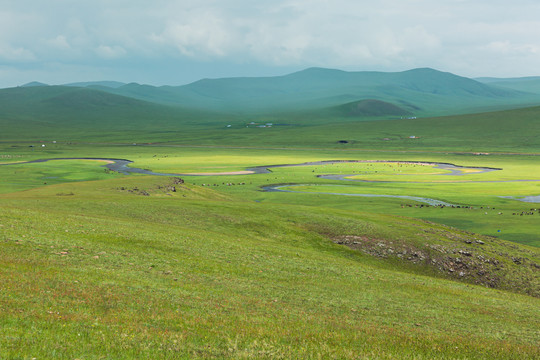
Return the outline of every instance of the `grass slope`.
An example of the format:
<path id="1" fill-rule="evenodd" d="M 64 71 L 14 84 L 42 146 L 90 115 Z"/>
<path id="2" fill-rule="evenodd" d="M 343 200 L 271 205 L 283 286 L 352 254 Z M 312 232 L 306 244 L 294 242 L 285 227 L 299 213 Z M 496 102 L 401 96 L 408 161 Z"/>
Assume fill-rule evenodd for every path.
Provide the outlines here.
<path id="1" fill-rule="evenodd" d="M 190 128 L 181 133 L 159 134 L 142 134 L 136 137 L 164 144 L 201 145 L 230 145 L 255 148 L 266 147 L 320 149 L 362 150 L 385 151 L 383 150 L 452 152 L 489 153 L 511 152 L 516 153 L 537 153 L 540 146 L 540 106 L 523 109 L 446 117 L 407 119 L 395 119 L 383 121 L 366 118 L 359 121 L 355 117 L 330 115 L 334 110 L 326 110 L 319 113 L 297 113 L 287 116 L 235 118 L 227 120 L 231 127 L 226 127 L 217 123 L 207 124 L 198 128 Z M 269 122 L 275 124 L 270 128 L 259 128 L 253 125 L 249 125 L 250 121 L 264 124 Z M 341 141 L 348 141 L 344 145 Z"/>
<path id="2" fill-rule="evenodd" d="M 4 358 L 149 358 L 405 358 L 532 359 L 538 356 L 538 298 L 451 281 L 378 260 L 329 241 L 332 236 L 360 234 L 375 241 L 395 238 L 395 228 L 400 228 L 400 238 L 425 242 L 440 236 L 438 226 L 399 217 L 299 206 L 249 202 L 199 186 L 176 184 L 176 192 L 172 192 L 173 179 L 148 177 L 125 178 L 57 185 L 1 196 L 0 278 L 3 290 L 0 294 L 0 356 Z M 447 228 L 446 235 L 463 236 L 460 232 Z M 527 250 L 518 246 L 504 251 Z"/>

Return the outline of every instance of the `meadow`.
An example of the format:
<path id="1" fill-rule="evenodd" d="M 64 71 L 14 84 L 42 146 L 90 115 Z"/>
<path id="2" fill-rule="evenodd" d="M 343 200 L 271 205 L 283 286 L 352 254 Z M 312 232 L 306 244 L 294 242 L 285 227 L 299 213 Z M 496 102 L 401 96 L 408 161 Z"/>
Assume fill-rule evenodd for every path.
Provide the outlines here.
<path id="1" fill-rule="evenodd" d="M 537 297 L 519 293 L 525 289 L 537 293 L 538 283 L 527 261 L 538 262 L 537 253 L 532 248 L 514 247 L 477 235 L 473 237 L 491 248 L 490 262 L 497 261 L 510 272 L 499 271 L 516 287 L 501 291 L 474 285 L 474 281 L 458 282 L 427 267 L 384 261 L 330 241 L 345 234 L 357 234 L 381 241 L 426 242 L 437 245 L 440 237 L 466 239 L 467 233 L 407 218 L 314 206 L 273 204 L 249 201 L 199 185 L 176 185 L 176 192 L 170 192 L 171 178 L 133 176 L 99 181 L 65 183 L 2 195 L 2 356 L 8 358 L 133 358 L 156 357 L 165 358 L 299 358 L 456 358 L 534 358 L 537 354 Z M 501 250 L 526 260 L 522 267 L 497 255 Z M 452 241 L 446 248 L 482 247 Z M 419 236 L 421 229 L 443 232 Z"/>
<path id="2" fill-rule="evenodd" d="M 412 120 L 358 121 L 343 119 L 330 125 L 302 114 L 290 115 L 291 126 L 246 127 L 247 117 L 226 127 L 231 118 L 191 123 L 177 129 L 125 129 L 123 125 L 106 132 L 77 124 L 62 130 L 58 127 L 29 128 L 26 134 L 10 124 L 0 141 L 0 358 L 16 359 L 47 358 L 72 359 L 192 358 L 481 359 L 533 359 L 539 357 L 540 225 L 539 205 L 513 199 L 540 195 L 540 166 L 538 162 L 537 110 L 524 109 L 513 112 Z M 181 176 L 124 175 L 105 168 L 107 161 L 66 159 L 82 157 L 132 160 L 129 166 Z M 511 131 L 503 136 L 485 128 L 487 122 L 503 123 L 508 116 L 515 116 L 523 132 Z M 402 198 L 363 197 L 338 194 L 403 195 L 435 199 L 456 205 L 440 207 Z M 461 175 L 450 175 L 451 171 L 417 163 L 449 163 L 467 167 Z M 269 166 L 331 160 L 370 160 L 379 162 L 342 162 L 286 167 Z M 268 167 L 267 174 L 233 174 L 257 166 Z M 295 192 L 264 191 L 265 186 L 278 185 Z M 327 174 L 344 175 L 345 180 L 324 178 Z M 24 162 L 49 158 L 63 159 L 39 163 Z M 472 167 L 501 169 L 483 173 Z"/>
<path id="3" fill-rule="evenodd" d="M 38 158 L 80 157 L 84 156 L 128 159 L 135 162 L 130 166 L 166 173 L 214 173 L 242 171 L 249 167 L 282 164 L 300 164 L 305 162 L 325 160 L 382 160 L 451 163 L 464 166 L 477 167 L 482 166 L 502 169 L 486 173 L 475 173 L 473 169 L 461 176 L 443 175 L 450 172 L 428 166 L 375 163 L 340 163 L 317 166 L 302 166 L 286 168 L 272 168 L 270 174 L 213 176 L 189 176 L 184 179 L 193 184 L 214 184 L 222 186 L 213 188 L 249 200 L 318 204 L 320 196 L 325 197 L 324 204 L 344 209 L 362 209 L 367 205 L 372 212 L 398 214 L 436 221 L 463 229 L 539 247 L 537 227 L 539 217 L 514 215 L 539 207 L 533 203 L 527 203 L 504 197 L 521 198 L 540 194 L 540 171 L 535 156 L 501 155 L 482 156 L 408 152 L 371 152 L 339 150 L 271 149 L 198 148 L 163 146 L 54 145 L 29 151 L 22 157 L 11 157 L 12 161 L 27 161 Z M 0 193 L 69 181 L 106 179 L 121 176 L 99 166 L 96 161 L 60 160 L 54 162 L 0 166 L 3 175 Z M 260 187 L 280 183 L 312 185 L 321 184 L 337 186 L 333 188 L 326 188 L 323 192 L 359 193 L 415 196 L 441 200 L 452 204 L 475 207 L 473 211 L 454 211 L 450 209 L 402 208 L 392 199 L 347 198 L 321 194 L 310 197 L 300 194 L 286 194 L 262 193 Z M 326 179 L 317 177 L 326 174 L 350 174 L 349 180 L 364 180 L 359 182 Z M 224 186 L 223 183 L 245 183 L 245 186 Z M 485 214 L 481 207 L 496 209 Z M 10 148 L 21 151 L 21 147 Z"/>

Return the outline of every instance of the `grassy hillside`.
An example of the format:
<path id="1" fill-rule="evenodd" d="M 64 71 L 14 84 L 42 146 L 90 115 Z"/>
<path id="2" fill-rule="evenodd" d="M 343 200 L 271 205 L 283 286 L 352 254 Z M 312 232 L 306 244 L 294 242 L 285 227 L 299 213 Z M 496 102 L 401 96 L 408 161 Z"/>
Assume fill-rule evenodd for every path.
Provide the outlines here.
<path id="1" fill-rule="evenodd" d="M 401 119 L 397 116 L 391 116 L 395 119 L 383 121 L 339 115 L 335 116 L 335 109 L 326 109 L 320 112 L 300 113 L 278 116 L 245 117 L 230 120 L 231 127 L 218 126 L 185 132 L 190 135 L 186 137 L 172 136 L 168 140 L 164 134 L 163 142 L 172 144 L 225 145 L 233 144 L 237 146 L 260 147 L 313 148 L 317 149 L 326 148 L 343 149 L 420 151 L 481 152 L 528 152 L 537 153 L 540 146 L 540 107 L 466 115 L 430 118 Z M 264 124 L 269 122 L 275 124 L 270 128 L 258 128 L 248 123 L 252 121 Z"/>
<path id="2" fill-rule="evenodd" d="M 287 138 L 292 144 L 301 142 L 306 146 L 310 143 L 317 143 L 322 146 L 331 146 L 341 139 L 349 141 L 347 148 L 378 149 L 422 150 L 481 152 L 530 152 L 537 153 L 540 148 L 540 106 L 522 109 L 443 117 L 408 119 L 396 119 L 385 121 L 365 121 L 353 123 L 336 119 L 333 125 L 323 125 L 324 114 L 320 119 L 320 126 L 317 120 L 312 120 L 314 127 L 304 128 L 292 128 L 279 134 L 271 134 L 269 131 L 261 141 L 270 142 L 280 139 L 282 144 L 286 143 Z M 301 139 L 297 138 L 302 131 L 305 136 Z M 409 138 L 414 135 L 414 139 Z"/>
<path id="3" fill-rule="evenodd" d="M 305 206 L 256 203 L 201 186 L 174 183 L 174 179 L 136 176 L 98 181 L 55 185 L 0 196 L 0 244 L 1 284 L 0 301 L 0 357 L 5 358 L 165 358 L 300 358 L 529 359 L 538 357 L 538 298 L 444 279 L 427 268 L 413 269 L 350 249 L 337 243 L 354 235 L 371 242 L 388 244 L 439 243 L 443 237 L 447 247 L 464 248 L 462 231 L 401 217 Z M 530 247 L 512 246 L 475 235 L 476 239 L 505 252 L 536 261 Z M 511 261 L 503 263 L 509 274 L 537 289 L 538 285 L 510 270 L 521 267 Z M 475 251 L 483 252 L 483 247 L 477 244 Z"/>
<path id="4" fill-rule="evenodd" d="M 132 98 L 116 95 L 93 89 L 62 86 L 46 86 L 44 87 L 21 87 L 0 90 L 0 120 L 3 130 L 0 136 L 1 140 L 10 139 L 41 140 L 47 138 L 52 140 L 67 139 L 73 140 L 90 139 L 106 139 L 106 133 L 112 134 L 125 132 L 129 138 L 131 133 L 157 131 L 179 131 L 183 127 L 188 127 L 194 123 L 200 125 L 213 114 L 205 112 L 161 105 Z"/>

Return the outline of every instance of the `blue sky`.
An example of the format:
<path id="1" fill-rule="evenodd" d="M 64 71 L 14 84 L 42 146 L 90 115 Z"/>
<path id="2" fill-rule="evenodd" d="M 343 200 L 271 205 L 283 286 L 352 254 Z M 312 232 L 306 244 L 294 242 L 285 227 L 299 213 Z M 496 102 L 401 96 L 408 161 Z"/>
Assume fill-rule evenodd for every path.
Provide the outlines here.
<path id="1" fill-rule="evenodd" d="M 32 81 L 59 84 L 80 81 L 112 80 L 160 85 L 180 85 L 203 78 L 280 75 L 314 66 L 356 71 L 400 71 L 418 67 L 430 67 L 468 77 L 488 76 L 501 77 L 540 76 L 540 2 L 531 0 L 381 0 L 375 1 L 353 0 L 160 0 L 151 1 L 141 0 L 0 0 L 0 87 L 16 86 Z"/>

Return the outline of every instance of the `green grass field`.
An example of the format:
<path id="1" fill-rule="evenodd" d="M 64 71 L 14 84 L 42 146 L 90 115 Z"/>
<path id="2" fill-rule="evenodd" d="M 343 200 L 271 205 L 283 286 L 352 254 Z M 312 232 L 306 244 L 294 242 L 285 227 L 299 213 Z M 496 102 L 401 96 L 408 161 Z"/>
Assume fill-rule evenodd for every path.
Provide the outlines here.
<path id="1" fill-rule="evenodd" d="M 504 113 L 399 121 L 354 121 L 342 119 L 331 126 L 291 114 L 298 126 L 246 127 L 246 118 L 226 129 L 222 119 L 209 118 L 170 130 L 136 129 L 85 130 L 88 126 L 30 128 L 26 133 L 12 123 L 2 135 L 0 148 L 0 359 L 258 358 L 413 359 L 533 359 L 539 357 L 540 233 L 540 204 L 508 199 L 540 195 L 540 165 L 538 161 L 537 108 Z M 78 157 L 129 159 L 134 162 L 129 166 L 165 173 L 232 173 L 252 167 L 334 160 L 385 160 L 394 162 L 341 163 L 275 168 L 264 174 L 182 175 L 183 183 L 170 176 L 125 175 L 107 170 L 103 160 L 58 160 L 40 163 L 23 163 L 37 159 Z M 449 202 L 459 207 L 435 207 L 407 199 L 336 195 L 328 193 L 417 196 Z M 485 173 L 469 168 L 462 176 L 448 175 L 450 171 L 412 162 L 434 162 L 502 169 Z M 283 185 L 296 192 L 264 192 L 263 186 Z M 328 180 L 318 175 L 349 175 L 347 180 Z M 520 121 L 502 126 L 508 116 Z M 506 133 L 504 126 L 518 128 Z"/>
<path id="2" fill-rule="evenodd" d="M 332 210 L 325 207 L 256 203 L 194 185 L 177 186 L 177 192 L 165 191 L 171 179 L 139 176 L 106 180 L 52 185 L 2 196 L 2 357 L 92 358 L 101 355 L 114 358 L 242 357 L 273 358 L 310 357 L 355 358 L 359 357 L 445 358 L 457 355 L 470 358 L 534 358 L 537 354 L 537 298 L 453 281 L 423 266 L 399 265 L 350 250 L 329 240 L 344 234 L 360 234 L 377 240 L 417 242 L 417 229 L 442 229 L 407 218 L 353 211 Z M 491 239 L 475 236 L 494 248 L 491 261 L 501 249 L 532 261 L 539 261 L 534 248 L 512 247 Z M 503 265 L 523 271 L 519 276 L 501 273 L 523 281 L 514 285 L 538 292 L 538 282 L 527 263 L 520 267 L 508 261 Z M 448 239 L 465 235 L 457 230 L 443 228 Z M 132 189 L 146 189 L 148 197 Z M 440 235 L 432 234 L 432 245 Z M 444 246 L 456 246 L 455 241 Z"/>

